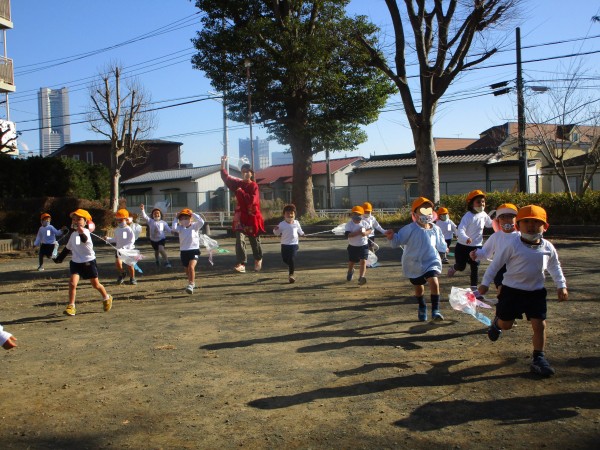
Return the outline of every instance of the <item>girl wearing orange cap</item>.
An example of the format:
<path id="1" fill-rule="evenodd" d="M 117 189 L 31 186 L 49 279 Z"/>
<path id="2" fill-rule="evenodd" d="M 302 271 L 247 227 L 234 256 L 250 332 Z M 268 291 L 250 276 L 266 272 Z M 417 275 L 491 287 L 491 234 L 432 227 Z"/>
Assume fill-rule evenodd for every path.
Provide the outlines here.
<path id="1" fill-rule="evenodd" d="M 350 282 L 353 278 L 355 264 L 359 262 L 359 275 L 358 284 L 363 285 L 367 283 L 366 276 L 367 261 L 369 248 L 368 247 L 368 237 L 372 231 L 369 224 L 363 219 L 364 210 L 362 206 L 354 206 L 350 212 L 351 220 L 346 224 L 344 233 L 348 240 L 348 245 L 347 249 L 349 262 L 346 280 Z"/>
<path id="2" fill-rule="evenodd" d="M 192 295 L 195 287 L 195 270 L 200 254 L 200 231 L 205 221 L 197 214 L 188 208 L 183 208 L 174 219 L 172 227 L 172 231 L 178 234 L 180 245 L 180 257 L 188 280 L 188 284 L 186 288 L 186 293 Z"/>
<path id="3" fill-rule="evenodd" d="M 470 253 L 474 250 L 481 248 L 483 244 L 483 228 L 493 228 L 492 220 L 485 211 L 485 200 L 486 194 L 480 190 L 473 190 L 467 196 L 467 212 L 462 218 L 458 227 L 458 232 L 457 243 L 455 247 L 455 264 L 448 269 L 448 276 L 452 277 L 456 272 L 465 270 L 467 263 L 470 267 L 470 285 L 473 290 L 477 290 L 478 278 L 478 270 L 479 262 L 470 258 Z"/>
<path id="4" fill-rule="evenodd" d="M 375 230 L 376 230 L 385 235 L 386 231 L 378 222 L 375 216 L 372 215 L 373 206 L 368 202 L 364 202 L 362 206 L 364 211 L 363 218 L 368 224 L 368 225 L 372 230 L 371 234 L 368 237 L 368 241 L 369 249 L 373 250 L 375 243 Z"/>
<path id="5" fill-rule="evenodd" d="M 135 235 L 132 229 L 128 226 L 127 221 L 130 216 L 128 211 L 125 209 L 119 209 L 115 214 L 115 218 L 117 223 L 117 227 L 114 231 L 115 235 L 114 237 L 109 237 L 105 240 L 109 243 L 114 243 L 117 249 L 135 249 Z M 127 271 L 124 270 L 123 263 L 116 251 L 115 253 L 115 262 L 117 270 L 119 274 L 117 281 L 117 284 L 123 284 L 128 273 L 130 279 L 129 284 L 134 285 L 138 284 L 135 278 L 135 270 L 133 266 L 127 265 Z"/>
<path id="6" fill-rule="evenodd" d="M 40 218 L 41 224 L 34 242 L 34 247 L 40 245 L 38 257 L 39 260 L 38 271 L 44 271 L 43 262 L 44 256 L 50 258 L 55 248 L 58 248 L 58 243 L 56 238 L 61 236 L 68 231 L 67 226 L 63 226 L 60 231 L 50 224 L 51 220 L 51 216 L 47 213 L 43 213 Z"/>
<path id="7" fill-rule="evenodd" d="M 439 254 L 447 252 L 447 246 L 440 228 L 433 223 L 437 215 L 433 210 L 434 204 L 426 198 L 420 196 L 412 204 L 412 211 L 413 223 L 402 227 L 395 235 L 392 229 L 387 231 L 386 236 L 393 248 L 403 245 L 404 249 L 402 256 L 402 269 L 404 274 L 415 288 L 415 294 L 418 304 L 418 321 L 427 321 L 427 307 L 424 297 L 426 283 L 430 288 L 432 311 L 432 319 L 437 322 L 444 319 L 440 311 L 440 290 L 438 278 L 442 271 L 442 262 Z"/>
<path id="8" fill-rule="evenodd" d="M 548 227 L 546 211 L 537 205 L 529 205 L 519 209 L 516 218 L 516 226 L 520 234 L 506 243 L 499 251 L 486 271 L 479 289 L 480 294 L 485 294 L 491 281 L 500 268 L 505 264 L 506 269 L 496 308 L 496 316 L 488 331 L 489 340 L 497 341 L 503 330 L 511 329 L 515 320 L 524 314 L 531 323 L 533 331 L 533 358 L 530 367 L 532 372 L 544 376 L 550 376 L 556 373 L 545 358 L 547 300 L 547 292 L 544 287 L 546 270 L 550 273 L 556 286 L 559 301 L 566 301 L 568 297 L 567 287 L 556 250 L 550 242 L 543 238 L 543 233 Z"/>
<path id="9" fill-rule="evenodd" d="M 92 220 L 92 218 L 88 211 L 82 209 L 78 209 L 71 214 L 73 232 L 70 237 L 66 247 L 71 253 L 72 257 L 70 263 L 69 303 L 64 312 L 65 315 L 74 316 L 76 313 L 75 302 L 77 286 L 80 278 L 89 279 L 92 286 L 102 295 L 103 301 L 103 308 L 106 313 L 112 308 L 112 302 L 113 298 L 107 292 L 104 287 L 99 281 L 95 254 L 91 237 L 90 231 L 87 227 Z"/>

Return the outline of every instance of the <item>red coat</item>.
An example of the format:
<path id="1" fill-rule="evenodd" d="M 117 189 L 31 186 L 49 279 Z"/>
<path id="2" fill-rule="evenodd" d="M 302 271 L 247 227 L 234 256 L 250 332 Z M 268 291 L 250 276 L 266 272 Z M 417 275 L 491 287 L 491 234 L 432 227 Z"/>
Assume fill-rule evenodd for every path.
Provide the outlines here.
<path id="1" fill-rule="evenodd" d="M 264 222 L 260 209 L 259 189 L 257 183 L 253 181 L 247 182 L 239 178 L 229 176 L 226 170 L 221 170 L 221 177 L 227 187 L 235 194 L 237 202 L 234 213 L 233 226 L 233 231 L 241 231 L 250 236 L 257 236 L 262 233 L 265 233 Z"/>

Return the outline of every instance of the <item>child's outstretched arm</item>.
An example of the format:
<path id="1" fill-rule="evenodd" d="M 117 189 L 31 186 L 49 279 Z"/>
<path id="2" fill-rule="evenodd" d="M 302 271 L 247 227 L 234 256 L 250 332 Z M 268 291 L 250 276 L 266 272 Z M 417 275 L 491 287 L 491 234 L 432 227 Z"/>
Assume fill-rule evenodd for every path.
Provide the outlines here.
<path id="1" fill-rule="evenodd" d="M 17 346 L 16 341 L 17 339 L 11 334 L 5 331 L 3 331 L 3 328 L 0 324 L 0 344 L 4 349 L 8 350 Z"/>

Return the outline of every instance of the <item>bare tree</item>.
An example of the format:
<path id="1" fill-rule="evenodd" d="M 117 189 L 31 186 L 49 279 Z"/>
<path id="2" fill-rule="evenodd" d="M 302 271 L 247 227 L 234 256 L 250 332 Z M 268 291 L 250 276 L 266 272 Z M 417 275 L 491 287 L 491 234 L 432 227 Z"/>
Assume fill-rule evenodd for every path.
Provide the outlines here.
<path id="1" fill-rule="evenodd" d="M 16 151 L 17 145 L 17 139 L 20 134 L 19 132 L 15 132 L 14 123 L 3 120 L 0 120 L 0 154 L 12 154 Z"/>
<path id="2" fill-rule="evenodd" d="M 439 202 L 439 182 L 438 163 L 433 140 L 433 120 L 439 101 L 455 78 L 465 70 L 486 60 L 496 52 L 496 48 L 484 49 L 476 55 L 470 55 L 470 50 L 477 38 L 502 22 L 513 8 L 517 0 L 452 0 L 448 1 L 436 0 L 385 0 L 392 22 L 395 36 L 394 55 L 389 62 L 383 54 L 363 38 L 362 43 L 371 52 L 371 64 L 385 73 L 397 86 L 412 133 L 416 152 L 418 185 L 420 194 Z M 407 67 L 410 62 L 408 53 L 412 49 L 416 54 L 419 70 L 419 91 L 421 111 L 417 109 L 415 97 L 409 82 Z M 404 18 L 397 3 L 404 3 Z"/>
<path id="3" fill-rule="evenodd" d="M 122 166 L 128 161 L 133 165 L 143 163 L 147 156 L 148 152 L 144 145 L 144 141 L 155 125 L 155 115 L 149 110 L 150 96 L 136 79 L 127 78 L 123 84 L 121 65 L 113 63 L 100 75 L 100 79 L 90 87 L 90 95 L 91 103 L 88 118 L 92 130 L 108 138 L 110 142 L 110 171 L 111 177 L 110 206 L 113 211 L 118 211 L 119 185 Z"/>
<path id="4" fill-rule="evenodd" d="M 526 135 L 529 139 L 528 145 L 530 154 L 532 148 L 537 151 L 542 158 L 544 164 L 551 167 L 553 173 L 561 180 L 565 192 L 573 199 L 575 194 L 582 195 L 588 190 L 592 180 L 600 165 L 600 113 L 599 108 L 600 100 L 595 90 L 586 89 L 582 84 L 586 79 L 578 67 L 568 77 L 563 79 L 543 97 L 537 96 L 530 99 L 527 111 L 528 123 Z M 569 178 L 574 176 L 578 180 L 576 186 L 570 183 Z"/>

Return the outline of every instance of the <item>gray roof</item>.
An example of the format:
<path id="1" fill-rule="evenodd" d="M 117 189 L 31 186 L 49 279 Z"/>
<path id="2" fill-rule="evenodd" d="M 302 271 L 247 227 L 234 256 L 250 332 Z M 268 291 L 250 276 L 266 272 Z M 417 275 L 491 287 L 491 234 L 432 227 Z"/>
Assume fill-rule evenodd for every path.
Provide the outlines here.
<path id="1" fill-rule="evenodd" d="M 481 163 L 495 162 L 497 151 L 495 148 L 490 150 L 483 150 L 475 152 L 462 150 L 438 152 L 438 165 L 448 164 Z M 358 166 L 358 170 L 378 168 L 405 167 L 416 166 L 416 158 L 413 153 L 406 154 L 379 156 L 372 157 Z"/>
<path id="2" fill-rule="evenodd" d="M 121 185 L 130 185 L 165 181 L 188 180 L 194 180 L 220 171 L 220 164 L 193 168 L 186 168 L 149 172 L 144 174 L 121 182 Z"/>

